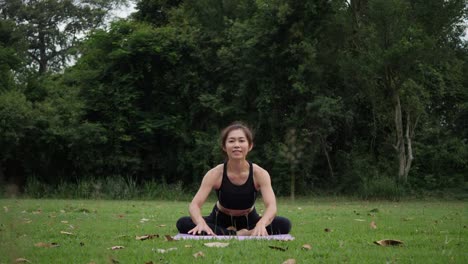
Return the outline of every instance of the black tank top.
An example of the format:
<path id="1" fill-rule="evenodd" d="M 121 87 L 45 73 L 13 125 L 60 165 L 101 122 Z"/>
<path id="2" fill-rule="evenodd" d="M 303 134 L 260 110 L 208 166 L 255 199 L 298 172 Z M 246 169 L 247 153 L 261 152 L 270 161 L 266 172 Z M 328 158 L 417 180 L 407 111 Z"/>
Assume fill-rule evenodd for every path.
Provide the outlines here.
<path id="1" fill-rule="evenodd" d="M 225 162 L 223 171 L 222 182 L 220 188 L 216 190 L 218 200 L 223 207 L 229 209 L 235 209 L 240 210 L 247 209 L 251 208 L 254 204 L 257 196 L 257 191 L 255 188 L 253 178 L 253 166 L 251 162 L 249 162 L 250 167 L 247 181 L 241 185 L 236 185 L 232 183 L 229 179 L 227 175 L 227 162 Z"/>

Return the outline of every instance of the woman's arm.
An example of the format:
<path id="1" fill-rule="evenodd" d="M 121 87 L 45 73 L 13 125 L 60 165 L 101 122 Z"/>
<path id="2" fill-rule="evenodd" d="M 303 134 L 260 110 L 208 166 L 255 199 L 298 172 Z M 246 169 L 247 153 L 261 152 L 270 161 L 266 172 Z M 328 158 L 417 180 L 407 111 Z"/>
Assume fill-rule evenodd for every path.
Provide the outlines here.
<path id="1" fill-rule="evenodd" d="M 266 228 L 273 220 L 276 215 L 277 210 L 276 201 L 275 195 L 271 185 L 271 179 L 269 173 L 265 170 L 259 167 L 259 168 L 256 172 L 257 174 L 255 178 L 256 184 L 261 192 L 265 207 L 264 213 L 260 220 L 257 222 L 256 226 L 252 231 L 252 236 L 263 236 L 268 235 Z"/>
<path id="2" fill-rule="evenodd" d="M 201 209 L 212 189 L 216 186 L 216 182 L 218 174 L 216 168 L 215 168 L 206 173 L 203 179 L 200 187 L 189 206 L 189 212 L 191 217 L 193 221 L 196 225 L 196 227 L 187 232 L 190 234 L 200 234 L 205 231 L 208 235 L 215 235 L 211 228 L 207 225 L 201 213 Z"/>

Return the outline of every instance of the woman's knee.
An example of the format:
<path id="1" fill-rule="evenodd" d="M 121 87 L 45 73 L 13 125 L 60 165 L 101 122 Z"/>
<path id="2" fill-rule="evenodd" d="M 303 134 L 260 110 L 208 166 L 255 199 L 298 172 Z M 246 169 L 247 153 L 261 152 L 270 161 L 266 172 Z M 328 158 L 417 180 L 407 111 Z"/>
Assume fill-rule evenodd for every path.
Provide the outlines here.
<path id="1" fill-rule="evenodd" d="M 194 225 L 192 219 L 189 217 L 180 217 L 176 224 L 177 229 L 182 233 L 186 233 L 194 227 Z"/>
<path id="2" fill-rule="evenodd" d="M 292 225 L 291 221 L 287 218 L 279 216 L 276 216 L 274 222 L 275 220 L 275 229 L 280 230 L 278 231 L 282 234 L 287 234 L 291 231 Z"/>

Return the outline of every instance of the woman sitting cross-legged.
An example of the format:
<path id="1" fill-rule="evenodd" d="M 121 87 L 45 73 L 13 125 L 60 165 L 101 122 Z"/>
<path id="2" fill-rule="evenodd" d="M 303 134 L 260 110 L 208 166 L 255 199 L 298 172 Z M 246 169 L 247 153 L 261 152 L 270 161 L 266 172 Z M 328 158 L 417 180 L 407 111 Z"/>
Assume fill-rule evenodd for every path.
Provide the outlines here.
<path id="1" fill-rule="evenodd" d="M 246 160 L 247 154 L 253 149 L 253 138 L 251 130 L 243 124 L 236 122 L 224 129 L 221 134 L 222 148 L 228 159 L 222 164 L 218 165 L 207 172 L 203 179 L 200 187 L 189 206 L 190 217 L 183 217 L 178 220 L 177 227 L 180 233 L 199 235 L 242 235 L 263 236 L 275 234 L 288 234 L 291 229 L 291 223 L 287 218 L 276 216 L 276 199 L 272 187 L 269 173 L 261 167 Z M 218 199 L 210 215 L 203 217 L 201 213 L 201 208 L 213 188 L 216 192 Z M 254 205 L 258 192 L 261 192 L 265 207 L 263 217 L 258 214 Z"/>

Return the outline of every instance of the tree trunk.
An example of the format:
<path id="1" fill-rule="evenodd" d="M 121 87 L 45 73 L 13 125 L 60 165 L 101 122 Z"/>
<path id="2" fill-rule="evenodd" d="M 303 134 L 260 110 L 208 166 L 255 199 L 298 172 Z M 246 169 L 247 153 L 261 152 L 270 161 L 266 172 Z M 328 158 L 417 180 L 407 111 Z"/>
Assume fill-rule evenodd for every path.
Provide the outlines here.
<path id="1" fill-rule="evenodd" d="M 48 60 L 46 50 L 45 36 L 43 32 L 39 32 L 39 62 L 38 60 L 39 66 L 39 74 L 41 74 L 41 75 L 47 72 L 47 66 Z"/>
<path id="2" fill-rule="evenodd" d="M 412 149 L 412 138 L 413 134 L 410 129 L 411 120 L 410 115 L 408 112 L 407 117 L 406 131 L 407 149 L 407 157 L 404 174 L 404 182 L 407 182 L 407 178 L 412 164 L 412 160 L 414 159 Z M 416 125 L 415 123 L 414 128 Z"/>
<path id="3" fill-rule="evenodd" d="M 407 157 L 406 159 L 405 141 L 403 129 L 402 112 L 401 108 L 401 104 L 399 95 L 397 91 L 393 90 L 393 98 L 395 117 L 396 138 L 397 142 L 395 146 L 394 146 L 397 152 L 399 157 L 399 161 L 398 180 L 401 182 L 406 182 L 405 177 L 406 163 Z"/>
<path id="4" fill-rule="evenodd" d="M 395 118 L 396 136 L 397 142 L 395 146 L 394 146 L 399 156 L 399 165 L 398 178 L 399 182 L 403 183 L 407 182 L 409 172 L 411 168 L 412 162 L 414 158 L 413 154 L 412 145 L 412 139 L 414 135 L 414 130 L 418 121 L 418 117 L 414 122 L 413 127 L 412 125 L 410 113 L 406 113 L 406 127 L 404 130 L 400 98 L 397 92 L 395 91 L 393 96 L 395 111 Z"/>
<path id="5" fill-rule="evenodd" d="M 334 183 L 335 182 L 335 178 L 332 165 L 331 162 L 328 151 L 328 147 L 324 139 L 320 136 L 321 143 L 324 151 L 324 153 L 326 157 L 330 174 L 330 182 Z"/>

